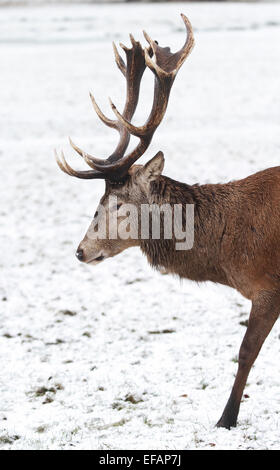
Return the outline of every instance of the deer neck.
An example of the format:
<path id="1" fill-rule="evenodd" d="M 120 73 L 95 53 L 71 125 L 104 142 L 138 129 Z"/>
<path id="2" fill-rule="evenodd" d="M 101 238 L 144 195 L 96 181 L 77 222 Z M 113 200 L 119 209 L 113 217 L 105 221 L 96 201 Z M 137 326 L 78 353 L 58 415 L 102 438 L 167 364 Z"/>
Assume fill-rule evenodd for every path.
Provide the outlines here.
<path id="1" fill-rule="evenodd" d="M 150 264 L 157 269 L 164 267 L 169 273 L 175 274 L 182 278 L 186 278 L 197 281 L 205 281 L 209 280 L 224 284 L 228 284 L 227 280 L 219 262 L 220 255 L 219 250 L 220 231 L 222 231 L 223 223 L 217 228 L 215 213 L 220 213 L 219 209 L 220 207 L 224 185 L 195 185 L 191 186 L 180 182 L 175 181 L 165 176 L 161 176 L 151 184 L 150 192 L 151 204 L 155 203 L 160 205 L 170 204 L 173 208 L 175 204 L 182 204 L 182 211 L 187 204 L 193 204 L 194 208 L 194 217 L 193 221 L 194 229 L 194 242 L 192 248 L 187 250 L 180 250 L 176 249 L 176 241 L 174 238 L 170 239 L 161 238 L 157 239 L 150 238 L 146 240 L 141 240 L 140 246 L 142 251 L 147 257 Z"/>

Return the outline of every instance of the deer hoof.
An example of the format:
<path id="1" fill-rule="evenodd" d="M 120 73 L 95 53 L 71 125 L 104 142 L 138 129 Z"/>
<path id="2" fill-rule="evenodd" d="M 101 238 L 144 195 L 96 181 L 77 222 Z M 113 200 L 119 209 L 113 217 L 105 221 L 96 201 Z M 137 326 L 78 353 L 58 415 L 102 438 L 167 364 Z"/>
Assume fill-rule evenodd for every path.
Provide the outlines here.
<path id="1" fill-rule="evenodd" d="M 231 422 L 231 421 L 227 419 L 222 417 L 216 424 L 216 427 L 220 428 L 224 428 L 229 430 L 233 427 L 236 427 L 236 420 L 235 422 Z"/>

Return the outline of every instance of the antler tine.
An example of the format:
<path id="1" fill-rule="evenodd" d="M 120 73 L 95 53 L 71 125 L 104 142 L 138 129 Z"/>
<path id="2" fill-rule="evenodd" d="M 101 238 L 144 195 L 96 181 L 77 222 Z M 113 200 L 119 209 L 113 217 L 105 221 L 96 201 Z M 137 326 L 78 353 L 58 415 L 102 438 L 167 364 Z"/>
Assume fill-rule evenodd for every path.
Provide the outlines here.
<path id="1" fill-rule="evenodd" d="M 129 133 L 138 137 L 140 137 L 145 134 L 145 129 L 142 127 L 137 127 L 132 124 L 126 119 L 125 119 L 123 115 L 121 115 L 112 101 L 110 97 L 109 100 L 111 107 L 119 122 L 127 129 Z"/>
<path id="2" fill-rule="evenodd" d="M 101 164 L 99 165 L 103 165 L 103 160 L 95 158 L 90 155 L 82 150 L 74 143 L 70 137 L 69 138 L 69 142 L 72 147 L 84 160 L 91 168 L 96 169 L 96 165 Z"/>
<path id="3" fill-rule="evenodd" d="M 187 37 L 184 45 L 177 53 L 171 53 L 170 47 L 160 47 L 157 42 L 151 39 L 145 31 L 144 35 L 149 44 L 150 49 L 145 49 L 145 63 L 152 71 L 155 77 L 153 106 L 147 121 L 143 126 L 137 127 L 132 124 L 127 116 L 121 115 L 113 103 L 111 102 L 112 109 L 120 123 L 126 128 L 128 132 L 140 138 L 139 144 L 132 152 L 113 164 L 106 165 L 107 170 L 114 170 L 124 174 L 128 169 L 147 149 L 152 139 L 154 133 L 164 117 L 168 103 L 170 92 L 177 73 L 194 46 L 194 39 L 191 24 L 186 16 L 182 14 L 182 18 L 186 27 Z M 155 61 L 151 60 L 150 52 L 151 48 L 154 54 Z M 101 169 L 100 165 L 95 165 L 96 169 Z"/>
<path id="4" fill-rule="evenodd" d="M 69 138 L 69 142 L 71 146 L 92 168 L 95 168 L 94 163 L 99 164 L 103 164 L 103 160 L 94 157 L 85 152 L 81 149 L 74 143 L 70 137 Z M 88 163 L 90 160 L 91 164 Z"/>
<path id="5" fill-rule="evenodd" d="M 106 117 L 100 109 L 96 102 L 94 97 L 92 93 L 90 92 L 89 94 L 95 111 L 96 113 L 103 123 L 107 125 L 107 126 L 118 130 L 119 128 L 119 126 L 117 122 Z"/>
<path id="6" fill-rule="evenodd" d="M 181 49 L 175 53 L 172 54 L 169 47 L 160 47 L 157 42 L 151 39 L 147 33 L 143 31 L 145 38 L 149 44 L 153 51 L 154 55 L 156 59 L 156 64 L 148 57 L 147 58 L 146 63 L 152 70 L 155 73 L 166 75 L 171 73 L 175 76 L 194 46 L 195 43 L 191 24 L 188 18 L 183 14 L 181 14 L 187 33 L 187 37 L 185 43 Z"/>
<path id="7" fill-rule="evenodd" d="M 177 72 L 185 60 L 191 52 L 195 44 L 195 40 L 194 38 L 192 26 L 188 18 L 182 13 L 181 12 L 181 16 L 183 20 L 187 32 L 187 36 L 185 44 L 179 52 L 178 50 L 179 59 L 177 67 Z"/>
<path id="8" fill-rule="evenodd" d="M 56 148 L 54 151 L 55 154 L 55 158 L 58 165 L 63 172 L 71 176 L 74 176 L 81 179 L 104 179 L 104 173 L 95 170 L 79 171 L 75 170 L 66 162 L 65 157 L 63 152 L 61 150 L 61 160 L 59 157 L 57 153 Z"/>
<path id="9" fill-rule="evenodd" d="M 126 67 L 124 62 L 118 51 L 118 50 L 114 42 L 112 43 L 115 57 L 115 60 L 120 70 L 126 78 Z"/>

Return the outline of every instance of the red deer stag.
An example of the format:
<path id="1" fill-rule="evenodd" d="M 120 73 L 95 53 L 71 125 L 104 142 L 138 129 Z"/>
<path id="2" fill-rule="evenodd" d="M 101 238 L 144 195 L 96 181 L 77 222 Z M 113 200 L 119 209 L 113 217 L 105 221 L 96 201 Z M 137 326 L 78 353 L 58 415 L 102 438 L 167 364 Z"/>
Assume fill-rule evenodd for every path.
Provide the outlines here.
<path id="1" fill-rule="evenodd" d="M 223 184 L 187 185 L 162 175 L 164 159 L 161 151 L 144 165 L 133 165 L 147 149 L 157 128 L 163 119 L 167 107 L 170 91 L 178 70 L 192 50 L 194 43 L 192 28 L 188 19 L 182 15 L 187 32 L 187 39 L 182 49 L 173 54 L 168 47 L 161 47 L 144 32 L 145 37 L 149 45 L 144 51 L 131 35 L 132 48 L 121 46 L 126 56 L 126 64 L 114 46 L 116 62 L 126 80 L 126 101 L 122 115 L 111 102 L 116 119 L 108 119 L 101 111 L 91 95 L 95 111 L 104 124 L 118 131 L 121 137 L 115 150 L 105 161 L 85 153 L 70 140 L 72 146 L 92 169 L 85 171 L 76 171 L 69 166 L 62 153 L 60 159 L 56 156 L 59 167 L 69 175 L 84 179 L 105 179 L 106 189 L 99 206 L 105 208 L 102 217 L 106 219 L 114 212 L 120 224 L 125 214 L 119 215 L 122 204 L 129 203 L 135 206 L 159 204 L 194 204 L 194 243 L 191 249 L 178 251 L 175 247 L 175 239 L 164 239 L 161 234 L 160 239 L 135 237 L 109 237 L 107 230 L 105 238 L 91 237 L 96 230 L 96 221 L 100 215 L 98 210 L 84 238 L 79 245 L 76 255 L 79 260 L 91 264 L 96 264 L 107 258 L 115 255 L 132 246 L 139 246 L 151 265 L 157 268 L 164 267 L 166 271 L 195 281 L 211 281 L 235 288 L 244 296 L 253 301 L 247 330 L 239 351 L 238 370 L 229 399 L 217 426 L 230 428 L 236 425 L 241 399 L 248 375 L 264 341 L 277 319 L 280 300 L 280 257 L 279 253 L 280 229 L 280 206 L 279 201 L 280 167 L 266 169 L 244 179 Z M 137 127 L 131 123 L 138 101 L 141 78 L 146 66 L 154 73 L 154 97 L 151 111 L 147 121 L 143 126 Z M 131 134 L 139 138 L 139 143 L 134 149 L 125 155 Z M 117 198 L 118 204 L 111 206 L 108 201 L 111 196 Z"/>

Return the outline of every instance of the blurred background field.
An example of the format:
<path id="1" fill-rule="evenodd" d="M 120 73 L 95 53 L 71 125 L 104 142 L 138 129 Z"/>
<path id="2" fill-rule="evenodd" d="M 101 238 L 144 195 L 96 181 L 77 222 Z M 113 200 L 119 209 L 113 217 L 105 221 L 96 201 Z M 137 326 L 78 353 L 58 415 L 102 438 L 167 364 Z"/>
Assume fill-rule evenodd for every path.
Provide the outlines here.
<path id="1" fill-rule="evenodd" d="M 173 51 L 182 45 L 185 35 L 179 12 L 184 12 L 193 23 L 196 46 L 177 77 L 166 116 L 143 162 L 162 149 L 166 158 L 165 175 L 189 183 L 221 182 L 240 178 L 280 162 L 280 5 L 276 3 L 246 3 L 210 2 L 41 5 L 35 2 L 28 6 L 3 7 L 0 11 L 1 68 L 0 77 L 0 143 L 1 175 L 0 340 L 1 362 L 0 387 L 0 446 L 5 449 L 126 448 L 178 449 L 182 448 L 275 449 L 279 448 L 279 324 L 271 333 L 251 374 L 241 409 L 238 427 L 230 432 L 214 427 L 224 405 L 236 371 L 236 358 L 250 308 L 249 302 L 223 286 L 193 284 L 154 273 L 136 248 L 93 268 L 81 265 L 74 257 L 75 250 L 89 223 L 104 189 L 102 181 L 79 181 L 62 174 L 54 162 L 53 149 L 63 148 L 73 166 L 82 168 L 83 164 L 70 150 L 68 135 L 89 152 L 101 157 L 106 157 L 116 143 L 117 136 L 99 122 L 93 111 L 87 92 L 93 91 L 103 111 L 110 115 L 109 95 L 120 109 L 124 99 L 124 80 L 113 61 L 111 41 L 127 43 L 130 32 L 143 41 L 142 28 L 163 45 L 170 45 Z M 146 71 L 135 123 L 142 124 L 150 110 L 152 96 L 152 75 Z"/>
<path id="2" fill-rule="evenodd" d="M 128 0 L 0 0 L 0 5 L 7 6 L 12 6 L 29 5 L 34 6 L 42 4 L 49 4 L 47 5 L 56 4 L 82 4 L 115 3 L 162 3 L 155 0 L 132 0 L 134 1 Z M 279 0 L 248 0 L 244 3 L 256 3 L 260 2 L 265 3 L 272 3 L 279 2 Z M 171 3 L 177 3 L 176 0 L 166 0 L 166 3 L 170 2 Z M 244 0 L 237 0 L 237 2 L 244 2 Z M 194 0 L 200 2 L 205 0 Z M 212 3 L 211 0 L 207 3 Z M 228 0 L 220 0 L 223 1 L 230 1 Z M 184 3 L 188 3 L 188 0 L 187 1 Z"/>

